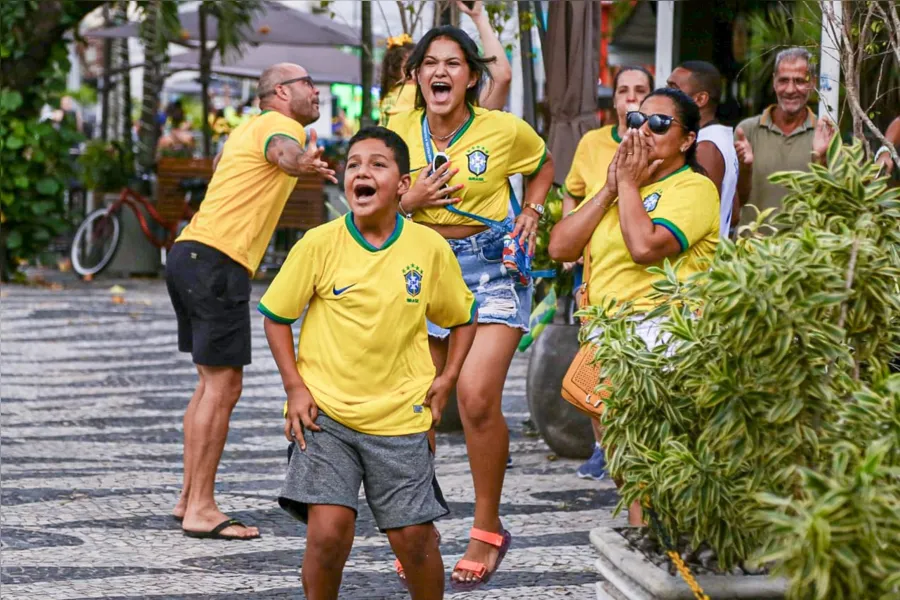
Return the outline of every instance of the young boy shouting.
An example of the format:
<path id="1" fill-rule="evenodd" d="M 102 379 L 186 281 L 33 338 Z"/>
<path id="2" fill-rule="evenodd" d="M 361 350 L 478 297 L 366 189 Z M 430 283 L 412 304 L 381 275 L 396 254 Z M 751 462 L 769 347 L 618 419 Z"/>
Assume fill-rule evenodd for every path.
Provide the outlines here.
<path id="1" fill-rule="evenodd" d="M 413 600 L 443 598 L 444 572 L 433 521 L 449 512 L 436 480 L 427 432 L 438 421 L 476 334 L 476 305 L 448 243 L 434 231 L 398 216 L 398 199 L 410 186 L 408 147 L 398 135 L 381 127 L 363 129 L 350 140 L 344 187 L 352 213 L 309 231 L 294 247 L 258 306 L 265 317 L 265 331 L 287 394 L 285 435 L 292 444 L 286 480 L 278 501 L 285 510 L 308 525 L 302 573 L 303 589 L 310 600 L 337 600 L 343 568 L 353 542 L 360 484 L 364 485 L 367 500 L 379 528 L 387 533 L 392 549 L 402 564 Z M 446 367 L 437 377 L 428 347 L 426 319 L 452 330 Z M 307 308 L 295 357 L 291 325 Z"/>

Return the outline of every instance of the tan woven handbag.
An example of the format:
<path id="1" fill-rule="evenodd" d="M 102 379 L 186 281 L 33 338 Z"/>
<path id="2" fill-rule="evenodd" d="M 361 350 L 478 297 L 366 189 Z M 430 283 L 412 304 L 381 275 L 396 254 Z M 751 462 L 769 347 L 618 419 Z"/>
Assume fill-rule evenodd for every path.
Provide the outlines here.
<path id="1" fill-rule="evenodd" d="M 600 363 L 594 363 L 595 347 L 590 343 L 584 343 L 579 350 L 563 378 L 561 394 L 564 399 L 581 411 L 595 418 L 599 418 L 604 409 L 603 400 L 611 395 L 607 391 L 598 394 L 595 390 L 599 383 L 600 371 Z M 588 286 L 590 279 L 590 239 L 584 252 L 584 262 L 582 291 L 579 307 L 583 308 L 589 304 L 588 293 Z"/>

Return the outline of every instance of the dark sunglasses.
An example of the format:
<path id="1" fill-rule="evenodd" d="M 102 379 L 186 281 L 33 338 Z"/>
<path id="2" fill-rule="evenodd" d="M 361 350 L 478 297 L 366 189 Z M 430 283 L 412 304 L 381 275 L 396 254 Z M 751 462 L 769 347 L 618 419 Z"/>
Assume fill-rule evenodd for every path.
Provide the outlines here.
<path id="1" fill-rule="evenodd" d="M 302 81 L 306 83 L 309 87 L 314 88 L 315 86 L 313 79 L 309 76 L 304 76 L 283 81 L 276 84 L 272 89 L 258 94 L 258 97 L 261 98 L 274 93 L 277 86 L 283 86 Z"/>
<path id="2" fill-rule="evenodd" d="M 629 129 L 640 129 L 646 121 L 652 133 L 661 135 L 666 133 L 674 122 L 683 127 L 675 118 L 667 115 L 659 114 L 647 115 L 638 111 L 629 111 L 626 116 L 626 124 Z"/>

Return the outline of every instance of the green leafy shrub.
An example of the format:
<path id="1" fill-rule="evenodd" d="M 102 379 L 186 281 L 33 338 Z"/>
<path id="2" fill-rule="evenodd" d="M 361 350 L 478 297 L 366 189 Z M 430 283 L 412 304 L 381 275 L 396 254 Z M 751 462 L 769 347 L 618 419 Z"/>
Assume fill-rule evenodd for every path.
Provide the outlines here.
<path id="1" fill-rule="evenodd" d="M 82 181 L 87 189 L 105 191 L 117 191 L 128 184 L 129 180 L 134 174 L 134 157 L 127 145 L 120 142 L 108 142 L 101 139 L 96 139 L 87 143 L 78 160 L 80 175 Z"/>
<path id="2" fill-rule="evenodd" d="M 78 20 L 98 3 L 62 0 L 43 15 L 42 3 L 32 0 L 17 0 L 0 3 L 0 59 L 4 64 L 0 81 L 0 222 L 0 269 L 4 280 L 24 261 L 40 254 L 55 236 L 65 231 L 68 225 L 64 217 L 64 195 L 67 183 L 74 170 L 68 150 L 82 139 L 67 118 L 58 125 L 39 119 L 43 105 L 58 106 L 59 99 L 65 92 L 66 74 L 70 68 L 63 31 L 76 25 Z M 36 36 L 57 34 L 46 44 Z M 42 27 L 34 29 L 38 21 Z"/>
<path id="3" fill-rule="evenodd" d="M 592 326 L 602 329 L 596 356 L 602 365 L 601 380 L 609 377 L 605 442 L 613 450 L 610 465 L 613 475 L 622 479 L 620 509 L 637 499 L 655 511 L 669 532 L 689 535 L 695 548 L 709 543 L 724 569 L 747 559 L 775 560 L 775 570 L 790 577 L 792 598 L 876 598 L 898 593 L 896 532 L 900 526 L 897 378 L 889 379 L 888 361 L 900 352 L 900 189 L 890 190 L 865 158 L 861 144 L 843 148 L 836 137 L 828 151 L 828 168 L 812 166 L 810 172 L 779 173 L 771 179 L 791 189 L 782 212 L 773 220 L 779 231 L 768 238 L 753 234 L 735 243 L 723 241 L 706 271 L 679 282 L 670 263 L 652 270 L 661 277 L 655 287 L 663 302 L 649 317 L 664 316 L 668 343 L 646 349 L 625 306 L 609 311 L 613 303 L 587 310 Z"/>
<path id="4" fill-rule="evenodd" d="M 543 298 L 551 287 L 555 287 L 557 296 L 562 297 L 571 293 L 573 285 L 573 276 L 571 271 L 564 271 L 561 264 L 554 261 L 550 258 L 548 251 L 551 230 L 563 217 L 563 196 L 562 189 L 557 186 L 552 186 L 545 200 L 545 212 L 538 224 L 537 234 L 535 244 L 535 252 L 532 262 L 532 270 L 556 270 L 556 278 L 543 280 L 536 285 L 535 293 L 537 301 Z"/>

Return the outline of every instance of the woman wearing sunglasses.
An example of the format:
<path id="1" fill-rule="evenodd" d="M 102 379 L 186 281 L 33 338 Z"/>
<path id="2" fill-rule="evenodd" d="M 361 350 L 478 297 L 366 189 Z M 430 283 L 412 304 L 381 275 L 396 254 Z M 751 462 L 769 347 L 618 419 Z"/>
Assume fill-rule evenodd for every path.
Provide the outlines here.
<path id="1" fill-rule="evenodd" d="M 613 99 L 617 117 L 617 123 L 587 132 L 578 143 L 571 167 L 563 185 L 563 214 L 568 214 L 584 200 L 586 192 L 605 183 L 609 166 L 621 141 L 621 135 L 627 131 L 626 118 L 627 113 L 638 109 L 641 101 L 653 90 L 654 84 L 653 76 L 641 66 L 625 66 L 618 71 L 613 82 L 614 95 Z M 606 477 L 606 461 L 602 445 L 602 430 L 599 423 L 594 423 L 595 444 L 591 457 L 575 471 L 579 478 L 601 480 Z M 576 262 L 567 262 L 562 265 L 565 270 L 575 269 L 575 288 L 580 287 L 582 276 L 582 259 Z"/>
<path id="2" fill-rule="evenodd" d="M 475 107 L 491 58 L 481 57 L 473 40 L 460 29 L 448 25 L 428 31 L 407 59 L 407 75 L 415 75 L 417 86 L 416 110 L 393 116 L 388 124 L 409 146 L 413 184 L 400 201 L 399 211 L 447 239 L 457 258 L 465 280 L 478 302 L 478 331 L 470 353 L 458 375 L 457 396 L 474 483 L 475 513 L 468 548 L 452 572 L 451 585 L 456 590 L 473 590 L 489 580 L 508 549 L 511 537 L 499 520 L 499 506 L 509 448 L 509 433 L 501 409 L 501 396 L 509 366 L 522 334 L 527 331 L 533 293 L 530 281 L 520 279 L 504 266 L 504 240 L 508 235 L 528 252 L 533 251 L 537 226 L 553 176 L 552 162 L 541 137 L 526 123 L 512 114 Z M 508 217 L 511 195 L 508 177 L 520 173 L 529 178 L 522 211 L 515 219 Z M 438 373 L 446 362 L 448 332 L 429 323 L 430 347 Z M 433 169 L 445 156 L 450 161 Z"/>
<path id="3" fill-rule="evenodd" d="M 714 254 L 719 232 L 719 199 L 716 187 L 695 161 L 700 118 L 699 108 L 688 95 L 673 89 L 659 89 L 647 95 L 639 109 L 626 115 L 627 131 L 608 170 L 606 181 L 587 193 L 588 199 L 552 228 L 549 255 L 556 261 L 575 261 L 589 244 L 590 279 L 587 283 L 587 303 L 600 306 L 613 298 L 617 304 L 631 302 L 632 318 L 638 321 L 637 330 L 649 347 L 655 346 L 659 335 L 659 321 L 642 316 L 659 303 L 651 296 L 653 283 L 658 277 L 647 272 L 647 267 L 684 258 L 677 272 L 680 279 L 702 270 L 705 262 Z M 637 504 L 629 508 L 629 520 L 632 525 L 642 525 L 641 507 Z"/>
<path id="4" fill-rule="evenodd" d="M 380 124 L 385 127 L 393 115 L 415 109 L 416 91 L 416 83 L 413 77 L 404 73 L 406 62 L 416 44 L 408 33 L 387 39 L 387 48 L 382 59 L 381 72 Z M 490 84 L 482 90 L 477 104 L 489 110 L 502 110 L 505 105 L 512 77 L 512 69 L 503 46 L 491 25 L 482 0 L 468 3 L 457 0 L 456 4 L 459 10 L 471 18 L 477 29 L 486 56 L 493 56 L 497 59 L 489 65 Z"/>

